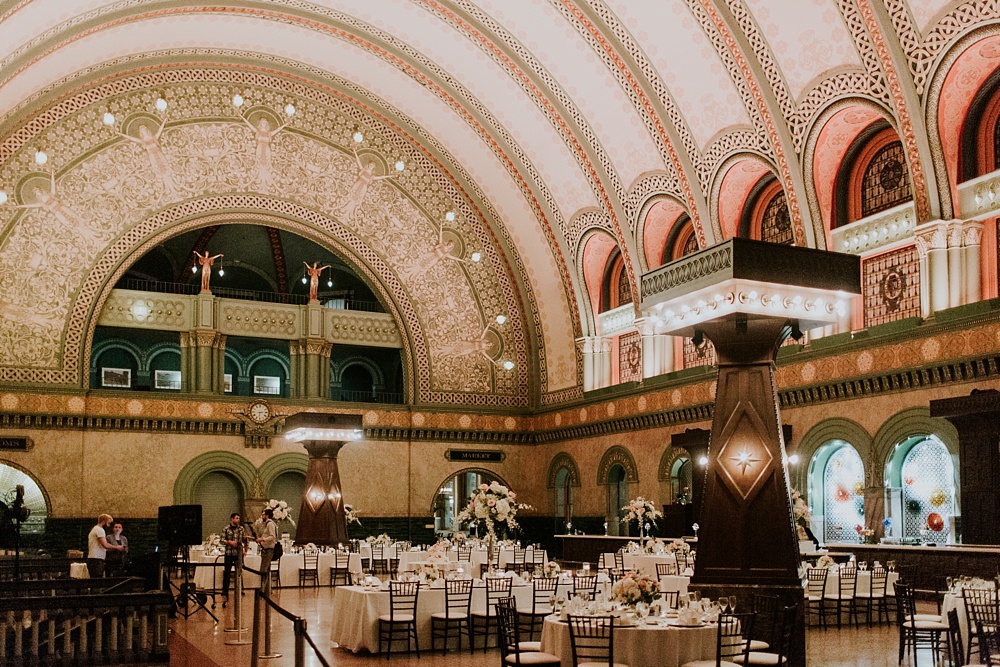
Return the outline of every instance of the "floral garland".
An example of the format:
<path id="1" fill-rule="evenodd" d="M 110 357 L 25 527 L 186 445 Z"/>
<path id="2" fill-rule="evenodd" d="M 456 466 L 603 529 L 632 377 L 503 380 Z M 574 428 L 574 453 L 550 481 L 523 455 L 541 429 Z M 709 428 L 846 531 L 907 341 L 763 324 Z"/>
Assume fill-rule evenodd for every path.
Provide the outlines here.
<path id="1" fill-rule="evenodd" d="M 488 536 L 494 540 L 496 539 L 496 527 L 501 526 L 506 527 L 509 532 L 519 527 L 515 518 L 519 509 L 528 509 L 527 505 L 517 504 L 515 493 L 496 481 L 489 484 L 481 484 L 474 492 L 470 498 L 469 504 L 455 518 L 456 526 L 464 522 L 481 522 L 485 524 Z"/>
<path id="2" fill-rule="evenodd" d="M 655 579 L 629 571 L 612 587 L 612 601 L 625 606 L 633 606 L 640 602 L 650 604 L 661 597 L 658 583 Z"/>
<path id="3" fill-rule="evenodd" d="M 286 501 L 280 500 L 270 499 L 265 509 L 271 509 L 273 513 L 273 519 L 276 521 L 286 521 L 290 522 L 292 526 L 296 525 L 291 515 L 291 511 Z"/>
<path id="4" fill-rule="evenodd" d="M 354 509 L 352 505 L 346 504 L 345 503 L 344 507 L 346 522 L 348 526 L 353 523 L 357 523 L 360 527 L 361 523 L 358 517 L 359 517 L 359 512 Z"/>
<path id="5" fill-rule="evenodd" d="M 645 521 L 655 522 L 658 518 L 662 517 L 662 512 L 658 511 L 652 503 L 640 496 L 630 502 L 625 506 L 620 508 L 627 513 L 622 517 L 621 521 L 626 524 L 635 521 L 641 523 Z"/>

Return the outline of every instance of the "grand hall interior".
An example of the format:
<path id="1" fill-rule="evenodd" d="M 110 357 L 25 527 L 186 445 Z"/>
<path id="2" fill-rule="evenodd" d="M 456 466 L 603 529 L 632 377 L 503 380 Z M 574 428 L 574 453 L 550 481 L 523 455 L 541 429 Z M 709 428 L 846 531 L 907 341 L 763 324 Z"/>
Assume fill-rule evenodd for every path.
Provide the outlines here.
<path id="1" fill-rule="evenodd" d="M 636 666 L 763 664 L 850 666 L 1000 664 L 1000 238 L 1000 3 L 991 0 L 47 0 L 0 0 L 0 579 L 0 663 L 238 665 L 278 652 L 272 664 L 622 664 Z"/>

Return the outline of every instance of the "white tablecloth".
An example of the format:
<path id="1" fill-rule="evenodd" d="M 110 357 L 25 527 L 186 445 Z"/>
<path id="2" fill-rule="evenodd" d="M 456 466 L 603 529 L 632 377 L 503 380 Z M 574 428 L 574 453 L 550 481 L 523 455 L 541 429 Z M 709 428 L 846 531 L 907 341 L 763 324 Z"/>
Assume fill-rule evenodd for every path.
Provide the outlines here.
<path id="1" fill-rule="evenodd" d="M 676 566 L 677 562 L 676 557 L 672 554 L 636 554 L 623 553 L 623 561 L 626 569 L 642 573 L 652 578 L 656 578 L 657 574 L 656 564 L 670 564 Z"/>
<path id="2" fill-rule="evenodd" d="M 616 627 L 614 631 L 614 661 L 634 667 L 677 667 L 691 661 L 716 659 L 717 625 L 707 625 L 697 628 L 660 627 L 644 625 L 632 627 Z M 572 667 L 572 654 L 568 624 L 551 615 L 544 620 L 541 641 L 541 651 L 560 656 L 562 667 Z"/>
<path id="3" fill-rule="evenodd" d="M 202 551 L 192 551 L 191 562 L 201 564 L 213 564 L 215 567 L 197 567 L 194 577 L 194 583 L 200 588 L 222 590 L 224 556 L 208 554 Z M 294 587 L 299 585 L 299 569 L 304 566 L 304 553 L 286 554 L 279 561 L 280 582 L 283 587 Z M 336 564 L 335 553 L 321 553 L 318 562 L 318 576 L 320 585 L 330 585 L 330 568 Z M 259 577 L 255 574 L 244 571 L 244 588 L 259 588 Z M 352 552 L 349 559 L 349 571 L 354 572 L 361 572 L 361 555 Z M 245 566 L 255 570 L 259 569 L 261 556 L 249 554 L 244 558 Z"/>
<path id="4" fill-rule="evenodd" d="M 70 563 L 70 578 L 85 579 L 89 578 L 89 572 L 86 563 Z"/>
<path id="5" fill-rule="evenodd" d="M 856 595 L 868 595 L 871 591 L 871 570 L 861 571 L 860 569 L 857 573 L 856 590 Z M 836 595 L 839 591 L 839 575 L 831 571 L 827 576 L 825 593 L 829 595 Z M 894 584 L 898 579 L 898 573 L 894 571 L 887 573 L 886 596 L 890 596 L 894 595 Z"/>
<path id="6" fill-rule="evenodd" d="M 378 616 L 390 613 L 390 595 L 388 591 L 367 591 L 358 586 L 342 586 L 335 588 L 331 610 L 333 621 L 331 632 L 331 643 L 355 652 L 363 649 L 374 653 L 378 651 Z M 418 594 L 417 613 L 417 629 L 421 650 L 431 650 L 431 613 L 445 611 L 445 592 L 443 588 L 422 588 Z M 512 593 L 519 608 L 531 607 L 533 590 L 530 585 L 512 586 Z M 484 610 L 486 605 L 486 590 L 481 581 L 473 586 L 472 611 Z M 397 646 L 401 648 L 402 641 Z"/>
<path id="7" fill-rule="evenodd" d="M 399 556 L 399 571 L 413 571 L 421 564 L 428 561 L 428 550 L 400 552 Z M 474 548 L 470 554 L 471 574 L 475 577 L 481 577 L 483 569 L 487 566 L 488 557 L 486 549 Z M 514 562 L 514 549 L 501 548 L 499 561 L 501 570 L 505 569 L 506 565 Z M 450 562 L 458 562 L 458 551 L 455 547 L 445 552 Z M 525 551 L 525 563 L 533 563 L 534 550 L 530 548 Z M 547 553 L 543 551 L 540 558 L 547 562 Z"/>
<path id="8" fill-rule="evenodd" d="M 962 592 L 956 593 L 945 593 L 941 608 L 943 620 L 947 623 L 947 612 L 954 608 L 958 614 L 959 623 L 964 645 L 968 647 L 969 635 L 969 629 L 964 598 Z M 974 658 L 973 662 L 977 662 Z"/>

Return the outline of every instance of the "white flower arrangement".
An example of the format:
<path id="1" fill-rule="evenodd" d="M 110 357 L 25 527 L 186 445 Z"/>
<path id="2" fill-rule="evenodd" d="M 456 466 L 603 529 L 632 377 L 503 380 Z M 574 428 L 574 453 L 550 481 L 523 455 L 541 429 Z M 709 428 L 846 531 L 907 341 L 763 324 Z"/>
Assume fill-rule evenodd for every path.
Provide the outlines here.
<path id="1" fill-rule="evenodd" d="M 688 554 L 692 551 L 690 545 L 684 540 L 679 538 L 675 538 L 666 547 L 667 551 L 671 553 L 677 553 Z"/>
<path id="2" fill-rule="evenodd" d="M 810 526 L 811 520 L 811 511 L 808 504 L 802 496 L 799 491 L 792 489 L 791 494 L 793 511 L 795 523 L 802 527 L 806 527 Z"/>
<path id="3" fill-rule="evenodd" d="M 221 540 L 220 535 L 216 533 L 211 533 L 208 538 L 208 544 L 211 546 L 216 547 L 221 545 Z"/>
<path id="4" fill-rule="evenodd" d="M 346 504 L 345 503 L 344 507 L 346 522 L 348 526 L 353 523 L 357 523 L 360 527 L 361 523 L 358 517 L 359 517 L 359 512 L 354 509 L 352 505 Z"/>
<path id="5" fill-rule="evenodd" d="M 542 572 L 543 576 L 548 577 L 553 577 L 559 575 L 561 571 L 559 564 L 553 561 L 549 561 L 542 567 Z"/>
<path id="6" fill-rule="evenodd" d="M 464 522 L 480 522 L 485 524 L 488 535 L 495 540 L 497 526 L 504 526 L 510 531 L 518 527 L 515 517 L 519 509 L 527 509 L 528 506 L 517 503 L 515 493 L 497 482 L 489 484 L 482 484 L 474 491 L 467 506 L 455 518 L 456 526 Z"/>
<path id="7" fill-rule="evenodd" d="M 393 542 L 391 537 L 386 534 L 387 533 L 383 533 L 377 536 L 368 536 L 365 541 L 370 544 L 374 544 L 378 543 L 387 546 L 391 546 Z"/>
<path id="8" fill-rule="evenodd" d="M 622 517 L 621 521 L 627 524 L 633 521 L 639 522 L 641 524 L 647 521 L 654 522 L 662 516 L 662 512 L 658 511 L 652 503 L 640 496 L 630 502 L 625 506 L 620 508 L 627 513 Z"/>
<path id="9" fill-rule="evenodd" d="M 834 559 L 830 556 L 825 554 L 820 556 L 816 563 L 816 568 L 828 568 L 833 567 L 836 563 Z"/>
<path id="10" fill-rule="evenodd" d="M 448 561 L 448 552 L 450 549 L 450 542 L 444 541 L 440 541 L 428 548 L 427 557 L 428 560 L 439 561 Z"/>
<path id="11" fill-rule="evenodd" d="M 417 572 L 418 576 L 424 581 L 429 583 L 437 580 L 440 576 L 438 568 L 431 564 L 423 564 Z"/>
<path id="12" fill-rule="evenodd" d="M 658 582 L 654 579 L 628 571 L 612 588 L 612 600 L 624 606 L 633 606 L 640 602 L 650 604 L 661 597 Z"/>
<path id="13" fill-rule="evenodd" d="M 296 525 L 291 515 L 291 511 L 286 501 L 280 500 L 270 499 L 265 509 L 271 509 L 273 513 L 273 519 L 277 522 L 288 520 L 294 527 Z"/>

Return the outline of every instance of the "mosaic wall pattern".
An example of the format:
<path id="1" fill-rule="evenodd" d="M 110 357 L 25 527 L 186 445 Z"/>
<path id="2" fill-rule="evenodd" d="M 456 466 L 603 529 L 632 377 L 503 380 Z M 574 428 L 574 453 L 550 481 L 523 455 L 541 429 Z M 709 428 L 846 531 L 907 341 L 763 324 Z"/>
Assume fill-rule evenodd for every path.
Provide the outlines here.
<path id="1" fill-rule="evenodd" d="M 619 339 L 619 376 L 620 382 L 636 382 L 642 380 L 642 362 L 641 335 L 637 332 L 631 332 L 622 335 Z"/>
<path id="2" fill-rule="evenodd" d="M 948 520 L 955 512 L 954 466 L 947 448 L 935 439 L 929 438 L 913 446 L 907 454 L 902 464 L 903 537 L 920 537 L 925 530 L 930 541 L 939 543 L 945 541 L 948 534 Z"/>
<path id="3" fill-rule="evenodd" d="M 920 276 L 917 252 L 913 245 L 862 261 L 864 312 L 864 325 L 868 327 L 920 315 Z"/>
<path id="4" fill-rule="evenodd" d="M 823 498 L 825 523 L 824 534 L 824 542 L 854 542 L 858 540 L 857 526 L 865 526 L 863 509 L 864 471 L 862 460 L 852 446 L 844 446 L 832 454 L 826 464 L 823 477 Z"/>

